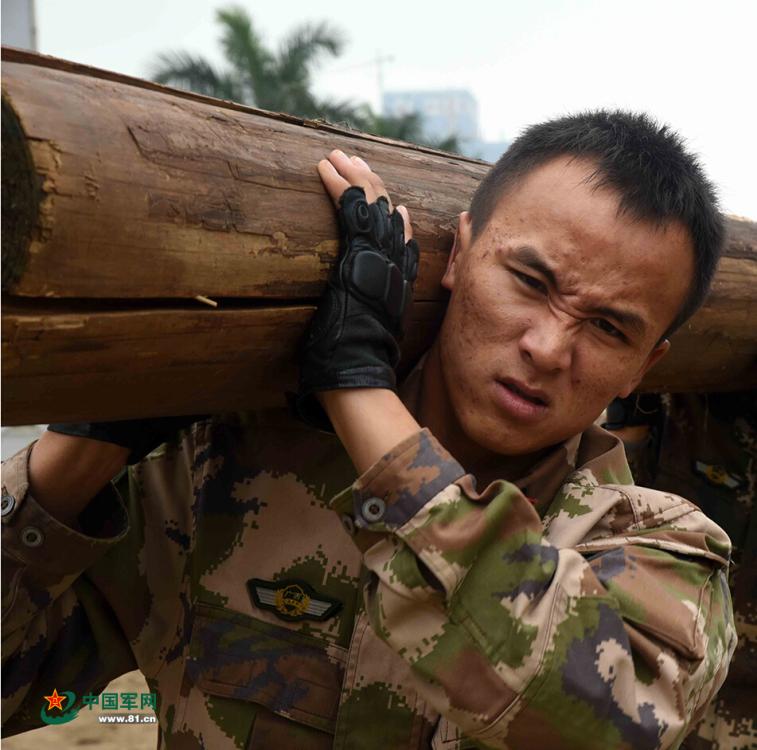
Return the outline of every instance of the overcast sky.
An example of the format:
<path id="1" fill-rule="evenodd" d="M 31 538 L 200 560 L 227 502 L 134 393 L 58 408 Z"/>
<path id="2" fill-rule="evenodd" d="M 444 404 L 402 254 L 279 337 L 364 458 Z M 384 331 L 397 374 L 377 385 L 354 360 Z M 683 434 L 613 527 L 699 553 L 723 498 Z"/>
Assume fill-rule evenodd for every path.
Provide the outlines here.
<path id="1" fill-rule="evenodd" d="M 512 139 L 524 126 L 548 117 L 587 108 L 613 106 L 647 111 L 676 128 L 699 155 L 719 189 L 724 209 L 757 220 L 757 169 L 754 35 L 757 19 L 757 3 L 753 0 L 594 0 L 460 0 L 456 2 L 360 2 L 355 0 L 254 2 L 242 0 L 264 38 L 274 43 L 299 22 L 327 20 L 342 30 L 349 44 L 341 58 L 325 62 L 316 75 L 316 91 L 335 98 L 364 100 L 377 107 L 379 95 L 376 55 L 392 58 L 382 66 L 385 90 L 467 88 L 478 98 L 483 136 L 489 140 Z M 221 64 L 215 9 L 229 4 L 202 0 L 130 0 L 121 3 L 98 0 L 36 0 L 39 51 L 143 78 L 158 51 L 186 49 Z"/>

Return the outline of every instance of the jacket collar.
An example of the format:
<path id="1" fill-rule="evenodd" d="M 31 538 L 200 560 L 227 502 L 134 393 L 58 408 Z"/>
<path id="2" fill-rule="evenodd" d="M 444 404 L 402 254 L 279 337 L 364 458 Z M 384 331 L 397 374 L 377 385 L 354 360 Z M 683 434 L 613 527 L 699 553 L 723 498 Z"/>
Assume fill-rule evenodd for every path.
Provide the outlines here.
<path id="1" fill-rule="evenodd" d="M 597 426 L 592 426 L 585 431 L 569 438 L 556 446 L 544 456 L 522 477 L 510 480 L 531 500 L 540 515 L 544 514 L 568 475 L 578 468 L 589 466 L 594 470 L 595 475 L 603 477 L 604 481 L 626 484 L 633 483 L 622 443 L 618 438 Z M 419 404 L 423 369 L 428 353 L 425 353 L 398 388 L 399 396 L 411 413 L 417 414 Z"/>

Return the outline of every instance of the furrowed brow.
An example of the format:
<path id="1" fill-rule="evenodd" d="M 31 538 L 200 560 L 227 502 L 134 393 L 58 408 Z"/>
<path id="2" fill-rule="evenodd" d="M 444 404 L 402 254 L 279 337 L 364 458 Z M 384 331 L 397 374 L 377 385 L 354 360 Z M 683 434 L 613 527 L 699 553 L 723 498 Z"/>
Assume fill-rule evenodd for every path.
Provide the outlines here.
<path id="1" fill-rule="evenodd" d="M 646 331 L 646 325 L 644 320 L 636 314 L 629 311 L 606 307 L 596 307 L 586 311 L 589 313 L 615 320 L 623 327 L 640 337 L 644 335 Z"/>
<path id="2" fill-rule="evenodd" d="M 532 246 L 520 246 L 514 250 L 512 254 L 515 259 L 524 265 L 538 272 L 549 281 L 552 286 L 558 288 L 557 278 L 553 269 Z"/>
<path id="3" fill-rule="evenodd" d="M 559 284 L 554 270 L 542 257 L 534 247 L 524 245 L 515 249 L 512 254 L 513 258 L 524 265 L 541 274 L 559 292 Z M 630 311 L 603 306 L 599 306 L 587 310 L 588 313 L 614 320 L 626 329 L 639 336 L 643 336 L 646 331 L 646 322 L 638 315 Z"/>

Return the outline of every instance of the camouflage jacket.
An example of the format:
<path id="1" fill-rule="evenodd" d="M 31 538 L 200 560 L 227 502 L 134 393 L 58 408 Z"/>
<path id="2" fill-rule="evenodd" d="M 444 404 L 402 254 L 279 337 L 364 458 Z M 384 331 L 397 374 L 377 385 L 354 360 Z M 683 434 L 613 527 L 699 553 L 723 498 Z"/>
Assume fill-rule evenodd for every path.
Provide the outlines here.
<path id="1" fill-rule="evenodd" d="M 757 390 L 737 393 L 689 394 L 668 394 L 661 399 L 656 409 L 649 403 L 651 428 L 645 439 L 628 446 L 635 476 L 642 484 L 686 496 L 727 532 L 733 544 L 730 578 L 738 643 L 725 684 L 685 743 L 686 750 L 750 750 L 757 747 L 757 514 L 754 509 L 757 492 Z"/>
<path id="2" fill-rule="evenodd" d="M 282 413 L 268 412 L 241 423 L 216 418 L 196 425 L 134 467 L 118 483 L 126 508 L 113 487 L 105 488 L 80 518 L 80 531 L 63 526 L 44 512 L 28 491 L 27 448 L 6 463 L 3 478 L 3 729 L 11 734 L 40 724 L 41 697 L 57 691 L 97 692 L 118 674 L 139 667 L 158 696 L 161 746 L 169 748 L 356 748 L 675 748 L 722 684 L 735 641 L 726 577 L 730 545 L 725 533 L 690 503 L 673 495 L 632 486 L 621 442 L 597 426 L 557 447 L 523 478 L 492 483 L 482 491 L 426 429 L 401 443 L 347 489 L 355 474 L 337 439 L 306 429 Z"/>

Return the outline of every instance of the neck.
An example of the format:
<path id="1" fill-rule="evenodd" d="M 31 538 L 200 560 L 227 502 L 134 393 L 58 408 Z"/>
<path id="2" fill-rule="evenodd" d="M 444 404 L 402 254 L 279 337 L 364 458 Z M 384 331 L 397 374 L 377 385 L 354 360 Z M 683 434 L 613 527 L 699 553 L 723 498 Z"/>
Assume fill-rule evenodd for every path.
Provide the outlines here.
<path id="1" fill-rule="evenodd" d="M 449 394 L 449 387 L 444 378 L 438 337 L 430 350 L 423 368 L 419 400 L 415 416 L 420 425 L 428 428 L 441 443 L 467 471 L 476 477 L 481 488 L 496 479 L 504 479 L 515 480 L 525 475 L 545 451 L 524 455 L 509 455 L 498 453 L 478 444 L 466 434 L 453 408 Z"/>

